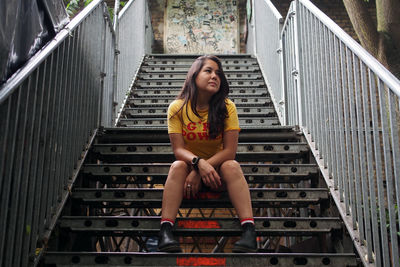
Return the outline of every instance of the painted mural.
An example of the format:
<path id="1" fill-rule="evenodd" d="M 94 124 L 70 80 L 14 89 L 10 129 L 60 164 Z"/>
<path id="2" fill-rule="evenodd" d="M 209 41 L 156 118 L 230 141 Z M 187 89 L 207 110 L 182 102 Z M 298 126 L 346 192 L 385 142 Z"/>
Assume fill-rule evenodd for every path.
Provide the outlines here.
<path id="1" fill-rule="evenodd" d="M 238 53 L 239 49 L 238 26 L 239 25 L 238 18 L 237 0 L 168 0 L 166 12 L 166 25 L 164 41 L 165 53 L 171 53 L 194 54 L 233 54 Z"/>

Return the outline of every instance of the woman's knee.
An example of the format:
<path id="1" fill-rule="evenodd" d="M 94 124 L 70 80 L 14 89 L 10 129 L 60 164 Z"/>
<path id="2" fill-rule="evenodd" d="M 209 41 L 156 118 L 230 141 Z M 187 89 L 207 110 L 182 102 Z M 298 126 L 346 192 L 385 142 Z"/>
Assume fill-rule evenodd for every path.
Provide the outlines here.
<path id="1" fill-rule="evenodd" d="M 182 177 L 185 179 L 188 173 L 188 168 L 189 168 L 187 163 L 183 161 L 180 160 L 176 160 L 178 161 L 175 161 L 171 164 L 169 172 L 168 179 L 178 179 Z"/>
<path id="2" fill-rule="evenodd" d="M 229 160 L 224 162 L 223 162 L 220 167 L 220 171 L 222 175 L 227 175 L 237 173 L 242 174 L 242 171 L 239 163 L 235 160 Z"/>

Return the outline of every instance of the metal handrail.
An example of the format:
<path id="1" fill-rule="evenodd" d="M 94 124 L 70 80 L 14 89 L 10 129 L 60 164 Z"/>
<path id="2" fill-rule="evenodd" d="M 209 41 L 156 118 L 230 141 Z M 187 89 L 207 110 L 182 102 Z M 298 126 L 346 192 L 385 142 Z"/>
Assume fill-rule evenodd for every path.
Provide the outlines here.
<path id="1" fill-rule="evenodd" d="M 399 266 L 399 237 L 397 233 L 400 216 L 400 149 L 399 145 L 400 127 L 400 82 L 373 57 L 308 0 L 297 0 L 292 2 L 289 13 L 282 31 L 284 80 L 282 89 L 286 95 L 287 122 L 292 125 L 299 125 L 311 147 L 323 175 L 355 246 L 365 266 Z"/>
<path id="2" fill-rule="evenodd" d="M 137 17 L 132 11 L 135 7 L 134 3 L 140 3 L 142 8 L 136 11 L 142 16 L 143 28 L 136 37 L 139 54 L 129 58 L 129 50 L 122 49 L 120 63 L 139 61 L 133 68 L 133 73 L 125 76 L 114 71 L 117 35 L 113 30 L 107 8 L 103 0 L 94 0 L 82 11 L 41 50 L 4 84 L 0 88 L 0 192 L 1 196 L 0 209 L 0 266 L 25 266 L 37 264 L 47 245 L 50 235 L 67 200 L 85 156 L 99 126 L 112 127 L 117 115 L 114 110 L 115 101 L 122 105 L 122 100 L 116 100 L 112 97 L 116 89 L 116 82 L 125 81 L 124 95 L 129 90 L 135 71 L 139 67 L 145 51 L 152 51 L 147 46 L 151 41 L 151 28 L 145 29 L 151 19 L 143 17 L 143 10 L 147 10 L 146 0 L 132 0 L 125 8 L 129 7 L 128 13 Z M 127 33 L 123 31 L 118 37 L 124 38 Z M 127 48 L 135 50 L 132 46 Z"/>

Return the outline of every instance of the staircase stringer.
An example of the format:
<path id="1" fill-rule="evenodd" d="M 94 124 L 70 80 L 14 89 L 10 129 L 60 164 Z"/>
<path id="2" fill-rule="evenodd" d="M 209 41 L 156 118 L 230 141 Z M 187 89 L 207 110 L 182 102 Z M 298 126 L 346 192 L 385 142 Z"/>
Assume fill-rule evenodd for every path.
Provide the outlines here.
<path id="1" fill-rule="evenodd" d="M 62 195 L 59 200 L 59 204 L 55 210 L 52 217 L 50 221 L 46 226 L 46 231 L 44 231 L 42 238 L 37 242 L 41 242 L 37 246 L 37 250 L 33 264 L 33 266 L 37 266 L 42 258 L 48 247 L 50 238 L 65 207 L 68 202 L 72 190 L 78 177 L 82 167 L 88 156 L 90 152 L 91 147 L 94 142 L 97 135 L 102 129 L 97 127 L 89 137 L 87 143 L 83 149 L 80 157 L 77 161 L 74 167 L 75 167 L 71 175 L 68 180 L 67 184 L 64 185 L 64 192 L 62 192 Z"/>

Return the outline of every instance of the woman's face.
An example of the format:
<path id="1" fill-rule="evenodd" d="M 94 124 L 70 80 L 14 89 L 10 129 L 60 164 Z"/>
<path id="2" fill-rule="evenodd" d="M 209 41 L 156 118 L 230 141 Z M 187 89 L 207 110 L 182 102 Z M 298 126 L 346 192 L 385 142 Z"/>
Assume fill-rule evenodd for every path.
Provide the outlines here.
<path id="1" fill-rule="evenodd" d="M 204 62 L 204 64 L 196 78 L 195 82 L 199 93 L 202 94 L 206 94 L 211 96 L 218 92 L 220 87 L 221 81 L 219 74 L 220 71 L 218 65 L 215 61 L 208 59 Z"/>

